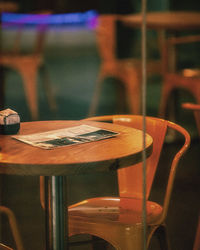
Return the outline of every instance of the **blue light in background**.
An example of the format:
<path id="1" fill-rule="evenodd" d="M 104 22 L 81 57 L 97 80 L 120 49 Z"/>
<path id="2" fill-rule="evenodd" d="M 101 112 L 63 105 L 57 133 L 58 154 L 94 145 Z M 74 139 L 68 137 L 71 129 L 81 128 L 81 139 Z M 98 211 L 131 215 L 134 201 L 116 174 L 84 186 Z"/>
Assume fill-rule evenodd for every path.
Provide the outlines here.
<path id="1" fill-rule="evenodd" d="M 54 14 L 30 14 L 10 13 L 2 13 L 2 23 L 4 27 L 9 26 L 15 24 L 35 25 L 39 24 L 56 25 L 83 25 L 91 29 L 95 28 L 96 24 L 96 20 L 98 15 L 96 11 L 92 10 L 89 11 L 81 13 L 74 13 Z"/>

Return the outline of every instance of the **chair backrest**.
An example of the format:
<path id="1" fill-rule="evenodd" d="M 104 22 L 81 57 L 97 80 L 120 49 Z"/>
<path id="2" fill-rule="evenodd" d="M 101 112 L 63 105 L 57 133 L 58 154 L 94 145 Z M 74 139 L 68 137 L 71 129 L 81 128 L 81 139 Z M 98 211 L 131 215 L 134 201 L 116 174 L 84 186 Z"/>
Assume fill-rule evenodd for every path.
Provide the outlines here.
<path id="1" fill-rule="evenodd" d="M 151 155 L 146 162 L 146 198 L 148 200 L 151 189 L 160 157 L 166 133 L 168 128 L 174 129 L 178 132 L 183 135 L 185 141 L 181 149 L 178 149 L 172 161 L 169 176 L 164 199 L 163 209 L 163 213 L 161 219 L 162 220 L 164 219 L 167 213 L 168 208 L 173 185 L 177 165 L 181 157 L 186 150 L 189 146 L 190 142 L 190 135 L 185 129 L 178 125 L 169 121 L 153 117 L 146 117 L 146 132 L 153 137 L 153 151 Z M 125 197 L 142 199 L 143 195 L 142 188 L 143 177 L 142 166 L 143 163 L 138 163 L 138 164 L 122 169 L 118 170 L 118 175 L 119 193 L 120 197 Z M 110 121 L 114 123 L 119 125 L 128 126 L 142 130 L 143 128 L 143 117 L 135 115 L 115 115 L 111 116 L 92 117 L 85 120 L 106 121 L 104 122 Z"/>
<path id="2" fill-rule="evenodd" d="M 188 44 L 200 42 L 200 35 L 186 35 L 179 37 L 175 37 L 173 36 L 167 39 L 166 44 L 166 51 L 164 52 L 166 60 L 166 64 L 165 67 L 166 67 L 165 71 L 168 72 L 176 72 L 178 69 L 178 64 L 177 66 L 179 55 L 178 50 L 178 46 L 185 44 Z M 193 74 L 195 74 L 195 72 L 193 69 Z M 189 48 L 188 46 L 188 51 L 190 51 Z M 187 76 L 189 76 L 188 74 Z M 184 71 L 183 72 L 184 74 Z"/>
<path id="3" fill-rule="evenodd" d="M 116 60 L 116 27 L 117 15 L 112 15 L 107 14 L 103 15 L 99 15 L 97 19 L 96 35 L 96 39 L 99 52 L 99 54 L 102 60 L 107 61 L 111 61 Z"/>
<path id="4" fill-rule="evenodd" d="M 146 171 L 147 176 L 146 177 L 147 181 L 146 186 L 146 198 L 148 199 L 155 174 L 162 149 L 167 129 L 167 121 L 154 118 L 147 117 L 146 122 L 146 132 L 152 136 L 153 140 L 153 151 L 151 155 L 147 160 L 146 165 L 147 166 Z M 142 182 L 143 176 L 142 178 L 143 173 L 142 168 L 142 163 L 138 163 L 131 167 L 118 170 L 118 178 L 120 197 L 128 197 L 141 198 L 143 197 Z M 132 127 L 142 130 L 143 128 L 143 116 L 128 116 L 126 117 L 119 117 L 113 118 L 113 122 L 120 125 Z M 132 179 L 134 175 L 134 180 Z"/>
<path id="5" fill-rule="evenodd" d="M 120 15 L 112 14 L 100 14 L 97 19 L 96 36 L 96 40 L 100 58 L 101 58 L 102 62 L 111 64 L 112 65 L 119 61 L 120 60 L 117 55 L 117 23 L 121 21 L 121 17 Z M 154 59 L 156 60 L 148 59 L 147 64 L 147 75 L 150 76 L 148 75 L 160 74 L 161 70 L 161 66 L 160 59 Z M 136 66 L 138 70 L 141 68 L 141 61 L 140 59 L 135 57 L 131 57 L 131 60 L 134 68 Z M 130 60 L 130 54 L 128 57 L 129 57 Z"/>
<path id="6" fill-rule="evenodd" d="M 187 103 L 183 103 L 182 106 L 184 109 L 191 110 L 193 112 L 195 119 L 198 132 L 198 133 L 200 137 L 200 104 Z"/>

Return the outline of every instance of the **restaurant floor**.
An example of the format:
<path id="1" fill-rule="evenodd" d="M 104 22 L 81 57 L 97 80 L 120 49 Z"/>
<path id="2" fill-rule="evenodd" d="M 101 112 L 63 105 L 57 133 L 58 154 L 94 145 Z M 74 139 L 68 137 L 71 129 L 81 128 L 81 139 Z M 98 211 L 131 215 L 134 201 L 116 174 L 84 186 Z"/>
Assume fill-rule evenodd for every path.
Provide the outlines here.
<path id="1" fill-rule="evenodd" d="M 70 29 L 60 28 L 56 30 L 52 28 L 47 34 L 47 41 L 45 49 L 45 62 L 48 70 L 58 107 L 56 114 L 51 113 L 48 107 L 41 83 L 41 79 L 39 77 L 39 100 L 40 120 L 67 119 L 80 119 L 86 117 L 93 93 L 100 62 L 95 44 L 94 32 L 92 30 L 80 29 Z M 180 162 L 176 178 L 167 219 L 167 223 L 172 250 L 192 250 L 195 234 L 198 213 L 200 205 L 200 190 L 199 141 L 193 117 L 189 112 L 184 111 L 179 108 L 180 114 L 177 122 L 189 130 L 192 136 L 192 140 L 191 147 Z M 26 250 L 35 250 L 44 249 L 44 212 L 40 206 L 39 193 L 39 177 L 31 176 L 9 176 L 1 175 L 1 199 L 3 204 L 11 208 L 14 212 L 17 218 L 25 247 Z M 107 173 L 100 173 L 91 175 L 73 176 L 68 177 L 68 196 L 69 204 L 91 197 L 102 196 L 117 195 L 117 184 L 115 171 Z M 19 112 L 22 121 L 30 121 L 30 115 L 25 101 L 23 88 L 21 82 L 20 76 L 14 71 L 8 71 L 6 74 L 6 106 Z M 180 141 L 175 140 L 171 142 L 166 143 L 164 147 L 164 152 L 161 157 L 160 164 L 161 169 L 156 177 L 153 189 L 152 196 L 159 201 L 162 196 L 163 180 L 165 173 L 164 169 L 170 164 L 169 160 L 174 151 L 179 147 Z M 113 114 L 116 113 L 116 82 L 111 78 L 106 80 L 103 90 L 97 115 Z M 161 82 L 159 78 L 155 78 L 148 82 L 147 91 L 147 115 L 157 116 L 161 86 Z M 12 242 L 7 223 L 3 220 L 2 236 L 5 241 Z M 181 93 L 180 101 L 192 100 L 192 97 L 185 93 Z M 90 249 L 88 245 L 84 245 L 77 247 L 72 247 L 73 250 L 84 249 Z M 24 41 L 25 46 L 29 46 L 29 42 L 30 36 L 27 35 Z M 128 113 L 127 109 L 122 113 Z M 160 249 L 154 246 L 152 249 Z M 10 34 L 5 34 L 9 37 Z"/>

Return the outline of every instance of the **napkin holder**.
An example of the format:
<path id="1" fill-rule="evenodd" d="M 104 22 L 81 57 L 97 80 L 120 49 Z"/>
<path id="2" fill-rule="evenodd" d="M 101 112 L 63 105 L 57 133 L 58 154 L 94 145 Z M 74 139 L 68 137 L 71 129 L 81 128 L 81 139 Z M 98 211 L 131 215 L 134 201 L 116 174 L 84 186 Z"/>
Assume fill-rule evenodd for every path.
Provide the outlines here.
<path id="1" fill-rule="evenodd" d="M 10 109 L 6 109 L 1 111 L 0 112 L 0 134 L 4 134 L 7 135 L 11 134 L 15 134 L 19 131 L 20 127 L 20 118 L 18 114 L 18 113 Z"/>

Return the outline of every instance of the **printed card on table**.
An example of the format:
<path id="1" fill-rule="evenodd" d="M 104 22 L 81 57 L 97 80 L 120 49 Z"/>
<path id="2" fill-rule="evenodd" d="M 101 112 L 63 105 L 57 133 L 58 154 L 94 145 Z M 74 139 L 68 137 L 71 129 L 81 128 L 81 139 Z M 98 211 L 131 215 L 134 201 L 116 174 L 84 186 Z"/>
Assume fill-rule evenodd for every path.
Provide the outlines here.
<path id="1" fill-rule="evenodd" d="M 26 135 L 19 135 L 13 136 L 11 137 L 20 141 L 31 145 L 34 146 L 45 149 L 51 149 L 55 148 L 69 145 L 76 144 L 91 142 L 113 137 L 118 135 L 119 133 L 113 131 L 102 129 L 100 128 L 87 125 L 78 125 L 80 126 L 75 126 L 73 127 L 56 130 L 46 131 L 48 132 L 37 133 Z"/>

